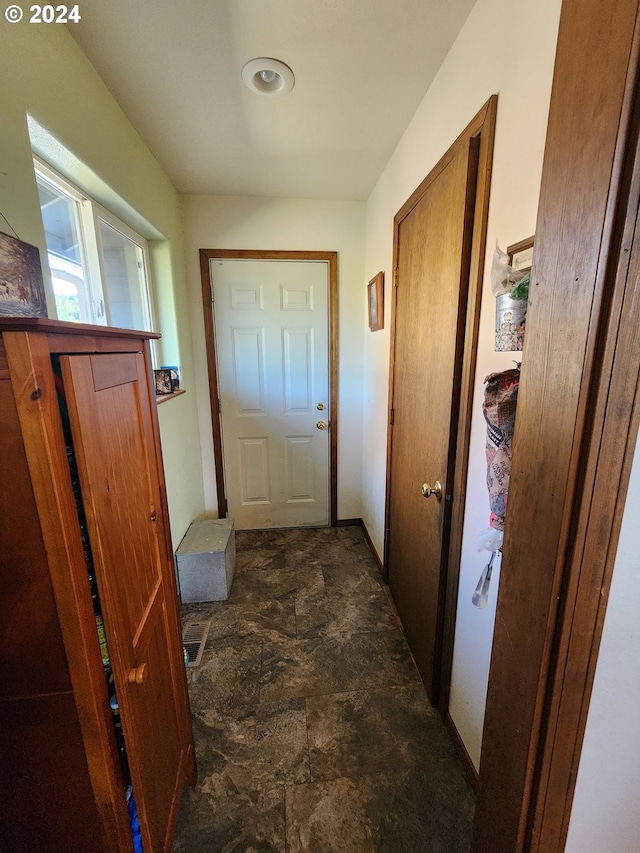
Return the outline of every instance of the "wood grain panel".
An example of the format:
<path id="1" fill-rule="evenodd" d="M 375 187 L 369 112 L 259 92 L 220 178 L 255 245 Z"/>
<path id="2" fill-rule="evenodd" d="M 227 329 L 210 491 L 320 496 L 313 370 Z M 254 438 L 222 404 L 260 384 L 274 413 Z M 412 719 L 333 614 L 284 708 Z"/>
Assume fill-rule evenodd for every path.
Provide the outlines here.
<path id="1" fill-rule="evenodd" d="M 475 175 L 474 202 L 469 204 L 469 223 L 473 236 L 470 247 L 470 258 L 464 259 L 469 278 L 464 287 L 468 298 L 458 322 L 464 327 L 463 344 L 456 376 L 457 419 L 451 434 L 450 449 L 455 468 L 452 477 L 451 525 L 448 558 L 443 584 L 446 585 L 442 631 L 442 670 L 439 686 L 441 693 L 441 708 L 444 715 L 447 711 L 454 636 L 462 533 L 466 494 L 466 479 L 480 307 L 484 263 L 489 197 L 497 105 L 497 96 L 492 96 L 473 119 L 396 215 L 394 242 L 394 269 L 398 266 L 399 223 L 410 214 L 424 194 L 448 167 L 458 147 L 467 143 L 473 150 L 477 171 Z M 391 349 L 389 404 L 389 424 L 394 420 L 393 402 L 395 369 L 397 288 L 393 289 L 392 300 Z M 389 544 L 390 490 L 387 486 L 384 573 L 388 576 Z M 390 480 L 392 428 L 388 432 L 387 459 L 387 485 Z"/>
<path id="2" fill-rule="evenodd" d="M 91 364 L 95 391 L 105 390 L 111 387 L 132 382 L 137 379 L 137 369 L 136 362 L 130 358 L 129 354 L 123 354 L 119 356 L 115 355 L 107 360 L 101 357 L 96 357 L 91 359 Z"/>
<path id="3" fill-rule="evenodd" d="M 603 331 L 606 340 L 589 405 L 591 422 L 585 447 L 579 498 L 571 536 L 572 542 L 568 563 L 565 598 L 576 605 L 567 607 L 558 634 L 549 691 L 548 720 L 541 746 L 540 768 L 532 811 L 532 849 L 542 853 L 566 838 L 605 614 L 640 416 L 640 216 L 640 156 L 638 115 L 634 110 L 635 121 L 630 141 L 635 150 L 635 162 L 623 182 L 622 196 L 629 195 L 626 213 L 620 216 L 621 243 L 616 251 L 619 258 L 615 279 L 607 289 L 608 321 Z"/>
<path id="4" fill-rule="evenodd" d="M 49 342 L 43 333 L 6 332 L 4 319 L 0 324 L 7 354 L 21 430 L 42 533 L 48 559 L 49 570 L 86 752 L 89 776 L 101 818 L 100 828 L 113 851 L 122 849 L 122 840 L 129 832 L 126 811 L 116 805 L 121 786 L 114 741 L 109 729 L 111 723 L 107 693 L 77 517 L 51 364 Z M 45 328 L 58 330 L 59 324 L 48 320 Z"/>
<path id="5" fill-rule="evenodd" d="M 390 467 L 387 560 L 390 587 L 413 654 L 432 703 L 438 702 L 445 565 L 447 554 L 453 468 L 450 464 L 451 433 L 457 429 L 457 386 L 463 342 L 460 318 L 464 321 L 471 241 L 469 210 L 473 210 L 475 187 L 475 155 L 468 140 L 460 144 L 411 210 L 398 222 L 397 245 L 398 282 L 396 290 L 392 438 Z M 442 482 L 443 500 L 422 497 L 422 482 Z"/>
<path id="6" fill-rule="evenodd" d="M 11 385 L 8 380 L 0 380 L 0 435 L 2 439 L 2 462 L 0 466 L 0 699 L 23 698 L 48 693 L 69 692 L 71 685 L 63 642 L 49 573 L 49 569 Z"/>
<path id="7" fill-rule="evenodd" d="M 137 342 L 136 347 L 141 348 L 141 341 L 161 338 L 160 334 L 156 332 L 132 330 L 105 326 L 101 327 L 93 325 L 55 320 L 50 318 L 0 317 L 0 330 L 9 331 L 20 331 L 45 333 L 50 336 L 59 336 L 70 343 L 77 336 L 85 337 L 89 340 L 102 341 L 102 346 L 107 341 L 122 338 Z"/>
<path id="8" fill-rule="evenodd" d="M 129 368 L 123 368 L 121 355 L 62 357 L 61 362 L 78 465 L 112 664 L 145 849 L 152 853 L 163 850 L 177 806 L 175 798 L 184 777 L 188 744 L 183 742 L 180 718 L 188 710 L 179 706 L 179 697 L 173 690 L 176 669 L 184 677 L 180 645 L 172 643 L 163 583 L 162 536 L 157 533 L 159 503 L 154 452 L 144 398 L 146 367 L 141 354 L 129 354 Z M 104 360 L 102 390 L 94 389 L 95 360 Z M 144 666 L 144 679 L 131 682 L 130 673 Z M 134 378 L 125 384 L 117 384 L 127 372 Z M 109 381 L 108 367 L 113 364 L 113 375 Z"/>
<path id="9" fill-rule="evenodd" d="M 0 334 L 0 379 L 9 379 L 10 377 L 7 358 L 6 353 L 2 339 Z"/>
<path id="10" fill-rule="evenodd" d="M 638 7 L 636 0 L 618 0 L 604 5 L 596 0 L 565 0 L 562 9 L 536 233 L 536 244 L 514 441 L 509 505 L 488 692 L 473 846 L 474 853 L 512 853 L 533 848 L 531 830 L 540 800 L 552 791 L 540 788 L 540 766 L 553 698 L 553 673 L 566 621 L 575 605 L 571 561 L 585 471 L 589 464 L 588 439 L 592 425 L 593 389 L 601 368 L 601 344 L 611 278 L 618 252 L 616 228 L 630 109 L 629 97 L 635 85 L 635 32 Z M 563 850 L 564 840 L 559 821 L 545 834 L 544 853 Z M 559 678 L 568 686 L 573 674 L 569 670 Z M 571 799 L 563 794 L 562 814 Z"/>
<path id="11" fill-rule="evenodd" d="M 115 850 L 126 852 L 126 847 L 114 845 L 99 829 L 101 821 L 90 787 L 86 785 L 87 769 L 83 741 L 73 695 L 66 693 L 33 699 L 0 703 L 0 754 L 2 758 L 2 771 L 0 775 L 0 795 L 3 805 L 3 819 L 0 823 L 0 847 L 8 853 L 45 853 L 111 853 Z M 124 800 L 122 789 L 118 794 Z"/>
<path id="12" fill-rule="evenodd" d="M 3 696 L 22 694 L 21 672 L 32 689 L 50 690 L 44 697 L 0 701 L 0 751 L 3 767 L 0 776 L 0 848 L 10 850 L 89 850 L 132 853 L 131 838 L 107 692 L 69 470 L 50 352 L 76 352 L 75 346 L 86 346 L 89 354 L 128 346 L 137 370 L 121 370 L 123 360 L 120 354 L 99 356 L 116 365 L 111 379 L 100 369 L 102 393 L 111 397 L 90 431 L 97 462 L 106 472 L 107 493 L 113 471 L 152 495 L 147 524 L 155 529 L 158 576 L 150 591 L 145 624 L 133 634 L 137 652 L 149 660 L 154 674 L 168 664 L 170 673 L 160 686 L 154 677 L 140 692 L 150 692 L 150 712 L 137 715 L 141 732 L 155 731 L 158 749 L 141 747 L 142 762 L 157 763 L 151 772 L 152 782 L 137 791 L 153 826 L 147 833 L 145 850 L 170 850 L 182 785 L 195 782 L 195 766 L 182 653 L 176 591 L 149 348 L 144 335 L 103 333 L 94 327 L 66 332 L 65 325 L 56 321 L 11 323 L 0 319 L 6 375 L 0 381 L 0 425 L 3 435 L 3 464 L 0 470 L 0 528 L 17 576 L 21 573 L 28 590 L 17 591 L 16 578 L 2 574 L 0 597 L 0 636 L 3 649 L 13 645 L 8 658 L 0 658 Z M 118 467 L 116 457 L 133 442 L 123 423 L 130 416 L 137 424 L 149 468 L 141 473 L 133 464 Z M 137 397 L 126 411 L 117 405 L 109 406 L 114 395 L 120 400 L 128 383 L 137 387 Z M 128 516 L 109 534 L 112 540 L 131 539 Z M 19 621 L 32 642 L 45 632 L 40 649 L 21 645 Z M 56 651 L 55 625 L 49 632 L 52 603 L 65 653 Z M 171 731 L 180 733 L 180 761 L 166 744 Z M 87 370 L 88 389 L 95 394 L 92 369 Z M 38 573 L 50 576 L 49 590 Z M 150 621 L 161 625 L 159 633 L 151 630 Z M 24 658 L 19 672 L 17 654 Z M 90 365 L 95 354 L 83 360 Z"/>

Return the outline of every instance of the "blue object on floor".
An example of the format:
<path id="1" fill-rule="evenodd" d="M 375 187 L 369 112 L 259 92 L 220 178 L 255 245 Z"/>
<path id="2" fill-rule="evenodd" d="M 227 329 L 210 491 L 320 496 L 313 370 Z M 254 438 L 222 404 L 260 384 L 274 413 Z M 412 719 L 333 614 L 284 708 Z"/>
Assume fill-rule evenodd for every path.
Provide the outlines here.
<path id="1" fill-rule="evenodd" d="M 144 853 L 143 848 L 139 820 L 133 791 L 132 790 L 128 798 L 128 808 L 132 835 L 134 851 L 134 853 Z"/>

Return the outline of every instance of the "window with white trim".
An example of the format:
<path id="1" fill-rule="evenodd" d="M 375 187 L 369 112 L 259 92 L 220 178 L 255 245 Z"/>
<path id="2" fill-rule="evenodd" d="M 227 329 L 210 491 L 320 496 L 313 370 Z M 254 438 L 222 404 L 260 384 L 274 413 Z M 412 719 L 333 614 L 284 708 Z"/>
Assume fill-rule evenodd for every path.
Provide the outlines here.
<path id="1" fill-rule="evenodd" d="M 153 330 L 153 320 L 149 274 L 148 241 L 39 160 L 34 160 L 34 164 L 58 319 L 143 330 Z"/>

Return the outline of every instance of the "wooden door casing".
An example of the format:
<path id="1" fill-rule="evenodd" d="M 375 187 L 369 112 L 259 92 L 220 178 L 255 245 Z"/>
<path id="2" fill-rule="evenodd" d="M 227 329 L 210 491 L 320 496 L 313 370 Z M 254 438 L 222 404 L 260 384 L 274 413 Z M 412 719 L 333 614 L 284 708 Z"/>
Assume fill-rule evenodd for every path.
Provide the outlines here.
<path id="1" fill-rule="evenodd" d="M 394 356 L 389 497 L 388 558 L 389 584 L 418 667 L 432 703 L 437 704 L 440 676 L 440 654 L 453 477 L 452 451 L 457 433 L 457 412 L 469 278 L 479 145 L 474 138 L 460 141 L 412 210 L 398 224 Z M 443 497 L 422 497 L 421 485 L 441 481 Z"/>
<path id="2" fill-rule="evenodd" d="M 83 495 L 111 658 L 145 849 L 149 851 L 165 851 L 173 828 L 185 770 L 185 757 L 176 705 L 172 670 L 182 665 L 173 646 L 166 641 L 171 634 L 166 605 L 161 553 L 164 543 L 158 541 L 156 522 L 160 501 L 153 448 L 147 443 L 150 432 L 149 411 L 144 399 L 146 370 L 143 355 L 129 353 L 61 357 L 61 362 Z"/>
<path id="3" fill-rule="evenodd" d="M 603 622 L 639 419 L 638 280 L 636 222 L 639 201 L 638 82 L 640 74 L 640 3 L 636 0 L 565 0 L 562 5 L 536 230 L 536 242 L 513 454 L 512 474 L 487 699 L 472 853 L 559 853 L 564 850 Z"/>

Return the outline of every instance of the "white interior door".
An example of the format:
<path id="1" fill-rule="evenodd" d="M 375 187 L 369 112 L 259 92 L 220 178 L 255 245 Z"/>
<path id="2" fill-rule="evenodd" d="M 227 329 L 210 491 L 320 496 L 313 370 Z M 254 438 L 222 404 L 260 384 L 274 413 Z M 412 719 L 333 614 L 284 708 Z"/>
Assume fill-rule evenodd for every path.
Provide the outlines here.
<path id="1" fill-rule="evenodd" d="M 210 259 L 226 489 L 229 515 L 240 529 L 329 524 L 329 426 L 328 263 L 323 261 L 287 261 Z"/>

